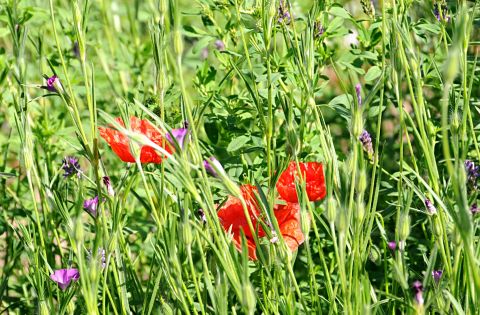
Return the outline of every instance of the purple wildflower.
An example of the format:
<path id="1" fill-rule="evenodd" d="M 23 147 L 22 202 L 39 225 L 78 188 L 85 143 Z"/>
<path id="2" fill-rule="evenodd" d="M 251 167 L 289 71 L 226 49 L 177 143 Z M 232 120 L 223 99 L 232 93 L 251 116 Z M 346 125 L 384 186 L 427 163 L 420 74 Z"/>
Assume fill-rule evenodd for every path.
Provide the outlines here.
<path id="1" fill-rule="evenodd" d="M 427 198 L 424 203 L 426 208 L 427 208 L 428 212 L 432 215 L 436 214 L 437 212 L 436 208 L 431 201 Z"/>
<path id="2" fill-rule="evenodd" d="M 106 267 L 106 258 L 105 253 L 106 255 L 105 249 L 104 249 L 101 247 L 99 247 L 97 251 L 97 255 L 101 258 L 99 260 L 101 264 L 102 268 L 102 269 Z M 91 260 L 92 258 L 92 250 L 88 250 L 88 254 L 87 256 L 88 260 Z"/>
<path id="3" fill-rule="evenodd" d="M 390 250 L 395 251 L 396 249 L 397 244 L 396 243 L 395 241 L 391 241 L 387 243 L 387 246 Z"/>
<path id="4" fill-rule="evenodd" d="M 181 149 L 183 149 L 185 138 L 188 132 L 188 129 L 186 128 L 180 128 L 176 129 L 172 129 L 171 132 L 166 134 L 166 139 L 173 145 L 175 145 L 175 143 L 179 143 L 178 144 Z M 173 139 L 172 137 L 173 135 Z"/>
<path id="5" fill-rule="evenodd" d="M 361 107 L 362 105 L 361 89 L 361 85 L 359 84 L 358 83 L 355 87 L 355 89 L 357 97 L 358 106 Z"/>
<path id="6" fill-rule="evenodd" d="M 214 177 L 218 177 L 220 175 L 216 172 L 218 171 L 223 173 L 224 171 L 223 167 L 222 166 L 218 160 L 214 157 L 213 156 L 203 161 L 203 165 L 204 165 L 206 171 L 213 175 Z"/>
<path id="7" fill-rule="evenodd" d="M 71 268 L 73 269 L 62 269 L 54 271 L 54 273 L 50 276 L 51 280 L 52 280 L 57 283 L 61 290 L 65 290 L 70 284 L 72 280 L 75 281 L 79 280 L 80 275 L 78 269 Z"/>
<path id="8" fill-rule="evenodd" d="M 438 283 L 440 279 L 441 278 L 443 273 L 442 270 L 434 270 L 433 272 L 432 270 L 432 275 L 436 283 Z"/>
<path id="9" fill-rule="evenodd" d="M 480 212 L 480 210 L 477 205 L 476 203 L 475 203 L 471 205 L 470 210 L 473 216 L 474 215 L 475 215 Z"/>
<path id="10" fill-rule="evenodd" d="M 84 210 L 85 210 L 94 217 L 98 216 L 97 215 L 97 211 L 99 200 L 98 196 L 93 197 L 95 198 L 85 200 L 83 204 L 83 206 Z"/>
<path id="11" fill-rule="evenodd" d="M 64 171 L 64 178 L 67 178 L 72 176 L 73 175 L 77 175 L 79 178 L 81 172 L 80 165 L 78 159 L 74 157 L 65 157 L 62 161 L 62 168 Z"/>
<path id="12" fill-rule="evenodd" d="M 436 2 L 438 3 L 434 3 L 433 12 L 435 16 L 438 21 L 442 21 L 442 17 L 444 21 L 449 22 L 451 16 L 447 15 L 447 5 L 444 3 L 440 3 Z M 441 12 L 442 14 L 439 13 Z"/>
<path id="13" fill-rule="evenodd" d="M 314 26 L 314 37 L 317 39 L 321 37 L 323 35 L 325 31 L 323 26 L 321 22 L 319 21 L 315 21 Z"/>
<path id="14" fill-rule="evenodd" d="M 413 283 L 412 288 L 414 292 L 415 296 L 414 297 L 415 300 L 418 305 L 422 305 L 424 304 L 423 293 L 423 286 L 421 282 L 417 280 Z"/>
<path id="15" fill-rule="evenodd" d="M 285 3 L 284 0 L 280 0 L 280 1 L 278 9 L 278 23 L 282 24 L 281 23 L 285 22 L 285 24 L 289 24 L 291 20 L 291 16 L 289 12 L 288 7 Z"/>
<path id="16" fill-rule="evenodd" d="M 103 184 L 106 186 L 108 194 L 109 195 L 113 197 L 115 194 L 113 187 L 111 183 L 110 177 L 109 176 L 106 176 L 102 177 Z"/>
<path id="17" fill-rule="evenodd" d="M 371 157 L 373 156 L 373 149 L 372 140 L 370 135 L 367 130 L 363 130 L 362 134 L 360 135 L 359 140 L 362 144 L 363 145 L 363 149 L 367 152 L 368 156 Z"/>
<path id="18" fill-rule="evenodd" d="M 204 225 L 207 221 L 207 220 L 204 210 L 200 208 L 201 209 L 198 209 L 197 213 L 201 220 Z"/>
<path id="19" fill-rule="evenodd" d="M 467 174 L 467 181 L 471 183 L 474 188 L 476 188 L 477 184 L 477 180 L 480 175 L 480 170 L 478 166 L 476 166 L 474 162 L 470 160 L 465 160 L 464 164 L 465 166 L 465 170 Z"/>
<path id="20" fill-rule="evenodd" d="M 219 52 L 220 50 L 220 52 L 225 50 L 225 45 L 223 41 L 219 39 L 217 39 L 214 43 L 215 47 Z"/>
<path id="21" fill-rule="evenodd" d="M 57 76 L 55 74 L 47 79 L 47 87 L 46 85 L 47 90 L 51 91 L 52 92 L 58 92 L 56 88 L 57 83 L 59 83 L 59 80 Z"/>

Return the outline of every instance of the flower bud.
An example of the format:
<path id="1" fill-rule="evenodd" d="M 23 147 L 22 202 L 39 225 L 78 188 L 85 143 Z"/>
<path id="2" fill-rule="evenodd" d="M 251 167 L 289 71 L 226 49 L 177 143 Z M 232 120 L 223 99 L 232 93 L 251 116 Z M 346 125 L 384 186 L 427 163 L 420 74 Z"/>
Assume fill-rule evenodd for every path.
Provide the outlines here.
<path id="1" fill-rule="evenodd" d="M 336 209 L 337 207 L 336 201 L 334 197 L 329 197 L 327 202 L 327 206 L 326 217 L 328 222 L 330 223 L 335 222 L 337 213 Z"/>
<path id="2" fill-rule="evenodd" d="M 399 239 L 402 240 L 406 240 L 409 235 L 410 231 L 410 217 L 408 216 L 409 215 L 405 213 L 400 216 L 399 227 Z"/>

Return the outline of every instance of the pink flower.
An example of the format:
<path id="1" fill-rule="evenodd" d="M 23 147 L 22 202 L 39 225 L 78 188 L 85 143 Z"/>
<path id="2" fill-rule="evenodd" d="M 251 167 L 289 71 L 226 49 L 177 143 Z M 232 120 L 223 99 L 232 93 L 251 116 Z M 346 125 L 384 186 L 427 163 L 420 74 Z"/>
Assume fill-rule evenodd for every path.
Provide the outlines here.
<path id="1" fill-rule="evenodd" d="M 75 281 L 79 280 L 80 275 L 78 269 L 70 268 L 72 269 L 64 269 L 56 270 L 50 277 L 53 281 L 57 283 L 61 290 L 65 290 L 70 284 L 72 280 Z"/>

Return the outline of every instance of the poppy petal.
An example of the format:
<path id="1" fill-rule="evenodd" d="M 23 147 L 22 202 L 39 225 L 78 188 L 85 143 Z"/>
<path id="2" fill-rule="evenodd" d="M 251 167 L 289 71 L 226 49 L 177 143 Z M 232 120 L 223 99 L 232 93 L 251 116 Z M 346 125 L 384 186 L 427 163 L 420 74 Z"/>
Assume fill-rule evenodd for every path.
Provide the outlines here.
<path id="1" fill-rule="evenodd" d="M 302 244 L 305 240 L 304 235 L 301 228 L 300 219 L 300 208 L 298 204 L 294 203 L 288 203 L 285 205 L 276 205 L 274 212 L 278 222 L 280 231 L 283 237 L 286 244 L 292 252 L 297 250 L 298 246 Z"/>
<path id="2" fill-rule="evenodd" d="M 325 182 L 323 168 L 323 164 L 316 162 L 308 162 L 306 163 L 299 163 L 299 167 L 305 181 L 307 195 L 310 201 L 317 201 L 323 199 L 326 194 Z M 297 167 L 295 162 L 290 162 L 288 167 L 280 176 L 276 186 L 281 198 L 288 202 L 298 202 L 298 198 L 295 183 L 299 181 L 297 174 Z"/>
<path id="3" fill-rule="evenodd" d="M 249 227 L 247 219 L 244 212 L 242 204 L 240 199 L 232 196 L 229 196 L 226 202 L 218 210 L 217 214 L 225 231 L 231 231 L 233 235 L 233 239 L 237 249 L 241 250 L 241 230 L 245 234 L 247 241 L 247 245 L 249 252 L 249 257 L 252 259 L 256 259 L 255 248 L 255 241 L 254 243 L 252 232 Z M 265 233 L 258 221 L 259 212 L 258 205 L 255 195 L 256 187 L 249 185 L 242 185 L 240 188 L 247 207 L 248 212 L 254 228 L 255 228 L 258 237 L 263 237 Z"/>
<path id="4" fill-rule="evenodd" d="M 107 142 L 115 153 L 119 156 L 122 161 L 127 162 L 134 163 L 135 159 L 130 150 L 129 139 L 126 135 L 119 131 L 111 128 L 99 127 L 100 134 Z M 133 132 L 141 133 L 151 140 L 154 143 L 165 148 L 167 152 L 172 153 L 173 150 L 169 144 L 164 145 L 162 136 L 158 130 L 147 120 L 142 120 L 133 116 L 130 119 L 130 127 Z M 140 153 L 140 163 L 154 163 L 158 164 L 162 162 L 162 157 L 158 154 L 156 150 L 149 146 L 142 146 Z M 115 118 L 116 122 L 122 126 L 126 127 L 121 118 Z"/>

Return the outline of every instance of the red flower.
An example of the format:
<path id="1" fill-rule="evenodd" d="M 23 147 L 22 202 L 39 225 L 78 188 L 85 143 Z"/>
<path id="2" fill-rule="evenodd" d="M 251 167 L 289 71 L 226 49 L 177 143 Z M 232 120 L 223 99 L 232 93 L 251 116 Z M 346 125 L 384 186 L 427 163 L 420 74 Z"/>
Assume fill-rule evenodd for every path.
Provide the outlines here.
<path id="1" fill-rule="evenodd" d="M 296 250 L 304 241 L 304 236 L 301 228 L 300 219 L 300 208 L 298 203 L 288 203 L 285 205 L 275 205 L 274 209 L 274 213 L 278 223 L 280 231 L 283 237 L 286 244 L 292 252 Z"/>
<path id="2" fill-rule="evenodd" d="M 229 195 L 227 202 L 218 210 L 218 215 L 221 223 L 225 231 L 231 230 L 233 236 L 233 240 L 237 249 L 241 250 L 242 242 L 241 232 L 243 229 L 247 243 L 249 258 L 253 260 L 257 260 L 256 253 L 256 245 L 243 210 L 240 199 Z M 301 229 L 300 222 L 300 208 L 298 204 L 292 203 L 288 203 L 285 205 L 275 205 L 274 212 L 278 222 L 281 234 L 283 235 L 285 242 L 291 251 L 295 251 L 304 240 L 304 236 Z M 242 195 L 246 202 L 249 215 L 258 237 L 260 238 L 266 235 L 260 223 L 258 202 L 255 197 L 256 187 L 249 185 L 243 185 L 241 188 Z"/>
<path id="3" fill-rule="evenodd" d="M 314 162 L 308 162 L 304 163 L 299 163 L 299 167 L 306 183 L 306 192 L 310 201 L 317 201 L 323 199 L 326 195 L 325 181 L 322 163 Z M 281 198 L 288 202 L 298 202 L 298 198 L 296 190 L 296 184 L 294 183 L 301 181 L 298 177 L 296 163 L 292 161 L 286 170 L 281 174 L 276 186 Z"/>
<path id="4" fill-rule="evenodd" d="M 237 248 L 241 251 L 241 239 L 242 241 L 241 232 L 242 229 L 247 241 L 247 243 L 250 259 L 256 259 L 255 247 L 255 243 L 244 212 L 240 198 L 229 196 L 225 204 L 219 209 L 217 213 L 221 223 L 225 231 L 229 231 L 231 229 L 233 236 L 233 240 Z M 257 192 L 257 188 L 251 185 L 244 185 L 240 187 L 243 198 L 245 200 L 248 212 L 254 228 L 258 232 L 258 237 L 263 237 L 265 233 L 258 221 L 258 217 L 260 213 L 258 209 L 258 203 L 255 196 L 255 192 Z"/>
<path id="5" fill-rule="evenodd" d="M 129 143 L 129 139 L 126 135 L 119 131 L 111 128 L 99 127 L 99 131 L 102 138 L 106 140 L 112 149 L 120 158 L 123 162 L 135 162 L 135 158 L 130 151 Z M 163 139 L 160 133 L 148 120 L 142 120 L 133 116 L 130 119 L 130 127 L 132 131 L 143 134 L 153 142 L 159 146 L 163 146 Z M 140 159 L 140 163 L 154 163 L 158 164 L 162 162 L 162 156 L 155 151 L 155 149 L 149 146 L 144 146 L 141 148 Z M 164 149 L 171 154 L 173 152 L 173 148 L 167 142 Z M 116 122 L 125 128 L 125 125 L 121 118 L 115 118 Z"/>

